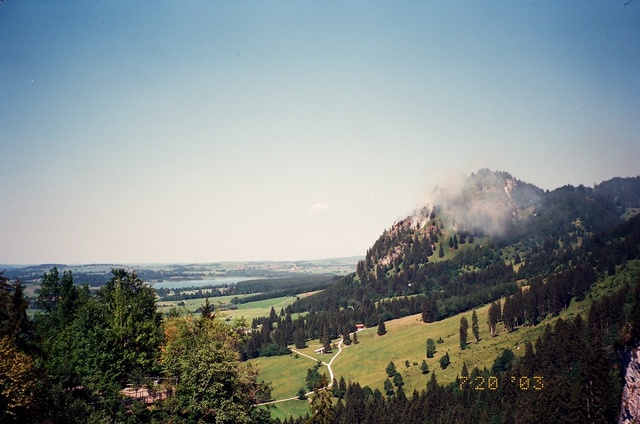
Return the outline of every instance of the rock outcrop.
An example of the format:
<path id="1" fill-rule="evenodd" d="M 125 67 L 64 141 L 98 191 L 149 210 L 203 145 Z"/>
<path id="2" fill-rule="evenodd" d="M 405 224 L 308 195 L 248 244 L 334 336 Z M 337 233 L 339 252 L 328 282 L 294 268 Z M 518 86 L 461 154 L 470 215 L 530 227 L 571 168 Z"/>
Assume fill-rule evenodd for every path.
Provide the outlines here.
<path id="1" fill-rule="evenodd" d="M 625 365 L 624 386 L 622 396 L 620 412 L 618 424 L 630 424 L 640 422 L 640 345 L 632 350 L 623 352 L 623 364 Z"/>

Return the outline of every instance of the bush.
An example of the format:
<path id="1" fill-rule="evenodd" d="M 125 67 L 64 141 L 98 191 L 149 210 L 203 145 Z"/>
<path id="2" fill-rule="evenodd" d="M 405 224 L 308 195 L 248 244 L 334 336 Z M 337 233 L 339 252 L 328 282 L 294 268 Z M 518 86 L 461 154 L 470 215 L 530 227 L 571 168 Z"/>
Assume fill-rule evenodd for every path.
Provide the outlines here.
<path id="1" fill-rule="evenodd" d="M 447 351 L 447 353 L 445 353 L 445 355 L 440 358 L 439 362 L 442 369 L 446 369 L 450 364 L 450 358 Z"/>

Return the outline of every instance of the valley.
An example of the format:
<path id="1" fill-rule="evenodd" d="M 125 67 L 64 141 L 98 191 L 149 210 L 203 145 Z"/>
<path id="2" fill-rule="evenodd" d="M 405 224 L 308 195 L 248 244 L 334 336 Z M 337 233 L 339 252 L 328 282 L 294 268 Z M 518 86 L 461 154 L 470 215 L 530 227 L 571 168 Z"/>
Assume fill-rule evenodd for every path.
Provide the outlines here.
<path id="1" fill-rule="evenodd" d="M 404 380 L 403 390 L 408 394 L 425 389 L 432 373 L 436 373 L 438 383 L 446 385 L 457 384 L 464 363 L 470 371 L 475 367 L 490 370 L 499 355 L 507 348 L 518 358 L 524 354 L 526 342 L 534 343 L 544 332 L 547 325 L 553 325 L 559 319 L 571 321 L 577 314 L 587 317 L 593 299 L 600 299 L 620 289 L 625 282 L 640 279 L 640 262 L 634 260 L 614 276 L 603 279 L 593 287 L 592 295 L 580 302 L 574 299 L 569 307 L 554 317 L 549 317 L 537 326 L 523 326 L 510 333 L 502 327 L 495 337 L 491 337 L 486 321 L 489 304 L 476 309 L 480 323 L 480 342 L 471 341 L 466 349 L 460 350 L 458 335 L 459 323 L 462 316 L 471 317 L 471 310 L 430 324 L 423 323 L 420 313 L 386 322 L 387 334 L 378 336 L 374 327 L 358 332 L 358 343 L 343 348 L 341 353 L 332 365 L 337 381 L 341 378 L 384 392 L 384 380 L 388 378 L 385 368 L 391 360 L 395 363 Z M 274 399 L 293 398 L 299 388 L 304 386 L 307 369 L 313 366 L 314 362 L 293 353 L 288 355 L 250 360 L 260 368 L 259 378 L 271 382 L 274 388 L 272 395 Z M 303 415 L 310 412 L 308 401 L 291 400 L 273 405 L 272 415 L 283 419 L 291 415 Z M 318 361 L 325 361 L 334 355 L 315 354 L 314 350 L 322 346 L 318 343 L 310 343 L 307 348 L 298 350 Z M 427 338 L 435 340 L 442 339 L 443 343 L 437 344 L 437 350 L 434 358 L 427 358 L 425 351 Z M 441 368 L 437 360 L 448 351 L 452 362 L 445 370 Z M 419 366 L 425 359 L 430 372 L 424 375 Z M 320 369 L 326 372 L 326 366 Z"/>
<path id="2" fill-rule="evenodd" d="M 49 355 L 71 361 L 69 366 L 53 360 L 44 369 L 53 380 L 61 374 L 94 387 L 92 394 L 53 391 L 49 396 L 61 396 L 90 412 L 109 389 L 142 385 L 149 394 L 148 377 L 137 381 L 140 371 L 169 383 L 161 392 L 177 394 L 153 401 L 154 409 L 117 409 L 121 417 L 197 414 L 207 414 L 204 404 L 226 409 L 231 397 L 254 422 L 304 423 L 307 416 L 344 422 L 375 422 L 381 415 L 400 423 L 418 420 L 500 422 L 556 422 L 561 413 L 595 422 L 592 407 L 608 422 L 630 403 L 622 399 L 623 371 L 620 353 L 635 349 L 640 340 L 640 216 L 629 214 L 640 206 L 640 179 L 612 180 L 593 189 L 565 187 L 547 193 L 503 173 L 480 170 L 457 191 L 393 223 L 369 248 L 364 257 L 285 263 L 229 263 L 119 267 L 106 265 L 10 267 L 3 278 L 3 305 L 30 313 L 10 312 L 6 328 L 24 328 L 21 340 L 34 340 L 32 319 Z M 229 381 L 227 394 L 215 394 L 206 381 Z M 99 370 L 98 377 L 88 377 L 87 369 Z M 229 367 L 230 373 L 218 373 L 219 367 Z M 332 380 L 326 364 L 331 361 Z"/>

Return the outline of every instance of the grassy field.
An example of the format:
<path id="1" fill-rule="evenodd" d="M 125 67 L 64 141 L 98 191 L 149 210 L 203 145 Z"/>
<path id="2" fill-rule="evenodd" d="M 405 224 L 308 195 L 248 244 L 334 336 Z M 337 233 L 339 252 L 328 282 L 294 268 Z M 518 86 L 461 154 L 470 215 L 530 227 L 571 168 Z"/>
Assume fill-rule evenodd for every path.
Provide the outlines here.
<path id="1" fill-rule="evenodd" d="M 250 322 L 253 318 L 268 316 L 272 306 L 279 315 L 281 309 L 291 304 L 296 301 L 297 296 L 286 296 L 248 303 L 239 304 L 237 310 L 227 310 L 221 312 L 222 317 L 233 319 L 243 317 Z M 184 300 L 185 305 L 184 308 L 191 312 L 195 311 L 205 303 L 206 298 L 198 298 L 200 299 Z M 158 312 L 165 313 L 174 307 L 178 307 L 179 301 L 158 301 Z M 230 302 L 233 297 L 244 297 L 252 295 L 235 295 L 229 296 L 213 297 L 209 298 L 210 303 L 214 305 L 221 303 L 225 304 Z M 316 292 L 299 294 L 298 297 L 305 297 L 311 295 Z M 295 319 L 299 316 L 295 314 L 291 317 Z"/>
<path id="2" fill-rule="evenodd" d="M 277 382 L 278 384 L 273 383 L 272 397 L 275 399 L 284 399 L 296 396 L 299 389 L 304 387 L 307 392 L 305 377 L 306 378 L 307 369 L 313 366 L 314 362 L 308 358 L 293 353 L 289 355 L 269 357 L 261 357 L 250 361 L 257 365 L 260 370 L 258 381 Z"/>
<path id="3" fill-rule="evenodd" d="M 510 349 L 518 356 L 524 354 L 524 346 L 527 340 L 533 341 L 544 332 L 546 326 L 555 322 L 558 318 L 573 319 L 579 312 L 586 320 L 593 298 L 599 298 L 619 288 L 626 282 L 634 281 L 640 274 L 640 265 L 636 262 L 630 262 L 614 276 L 608 277 L 594 286 L 591 295 L 581 302 L 574 301 L 557 317 L 549 317 L 535 327 L 522 327 L 508 334 L 499 323 L 497 337 L 490 337 L 487 321 L 488 304 L 476 309 L 480 326 L 480 341 L 476 343 L 470 328 L 468 338 L 470 342 L 465 350 L 461 350 L 459 344 L 459 324 L 462 316 L 466 316 L 470 325 L 472 312 L 468 311 L 435 323 L 426 324 L 421 321 L 420 314 L 386 322 L 387 335 L 377 336 L 377 327 L 369 328 L 358 333 L 359 344 L 345 347 L 333 364 L 333 369 L 337 379 L 341 377 L 348 381 L 358 381 L 361 385 L 382 390 L 386 377 L 385 369 L 389 361 L 393 361 L 405 384 L 404 390 L 408 395 L 415 389 L 422 390 L 431 376 L 421 374 L 420 365 L 425 358 L 431 372 L 435 372 L 439 383 L 444 384 L 456 381 L 465 362 L 470 371 L 474 366 L 491 368 L 496 357 L 505 349 Z M 252 360 L 260 369 L 259 379 L 272 382 L 274 388 L 273 395 L 276 400 L 295 396 L 298 389 L 303 386 L 307 368 L 313 367 L 313 360 L 302 357 L 284 356 Z M 436 345 L 437 351 L 434 358 L 426 358 L 426 338 L 442 338 L 444 342 Z M 332 355 L 317 355 L 313 350 L 321 345 L 315 340 L 310 342 L 308 348 L 299 350 L 319 360 L 328 361 Z M 438 361 L 446 352 L 450 354 L 451 364 L 445 370 L 441 369 Z M 286 404 L 273 411 L 273 416 L 286 417 Z M 303 402 L 292 401 L 297 409 Z M 409 361 L 409 367 L 405 367 L 405 361 Z"/>
<path id="4" fill-rule="evenodd" d="M 542 334 L 547 323 L 553 323 L 557 318 L 550 319 L 535 327 L 521 328 L 511 333 L 502 330 L 496 337 L 490 337 L 486 321 L 488 305 L 477 309 L 480 326 L 481 341 L 476 343 L 470 330 L 468 339 L 472 341 L 464 351 L 459 348 L 459 321 L 464 314 L 471 324 L 471 311 L 437 322 L 428 324 L 422 323 L 420 314 L 386 322 L 387 334 L 378 337 L 376 327 L 369 328 L 358 333 L 359 344 L 345 347 L 332 366 L 337 380 L 341 377 L 348 381 L 357 381 L 360 385 L 380 389 L 384 394 L 383 383 L 387 377 L 385 369 L 389 361 L 393 361 L 398 371 L 402 374 L 405 392 L 409 394 L 415 389 L 423 390 L 432 374 L 421 374 L 420 364 L 425 358 L 431 372 L 435 372 L 439 383 L 444 384 L 455 381 L 465 361 L 470 370 L 475 366 L 491 368 L 496 357 L 504 349 L 509 348 L 517 355 L 523 354 L 526 340 L 533 340 Z M 259 380 L 270 381 L 273 386 L 273 399 L 281 399 L 295 396 L 299 388 L 305 385 L 306 370 L 314 365 L 313 361 L 302 356 L 289 355 L 251 360 L 260 368 Z M 308 412 L 307 402 L 290 401 L 279 404 L 272 412 L 273 417 L 285 418 L 291 414 L 297 416 Z M 569 318 L 580 312 L 586 315 L 590 302 L 574 303 L 559 316 Z M 437 345 L 437 351 L 434 358 L 426 359 L 426 338 L 437 340 L 440 336 L 445 342 Z M 320 360 L 328 361 L 332 355 L 315 354 L 314 350 L 321 345 L 316 341 L 300 351 Z M 448 351 L 452 363 L 445 370 L 441 369 L 438 360 Z M 329 374 L 324 366 L 320 371 Z M 409 368 L 404 364 L 409 360 Z"/>
<path id="5" fill-rule="evenodd" d="M 269 408 L 271 412 L 271 418 L 277 418 L 283 420 L 291 416 L 297 417 L 302 416 L 310 412 L 310 399 L 308 399 L 303 401 L 299 400 L 292 400 L 275 404 L 270 407 Z"/>

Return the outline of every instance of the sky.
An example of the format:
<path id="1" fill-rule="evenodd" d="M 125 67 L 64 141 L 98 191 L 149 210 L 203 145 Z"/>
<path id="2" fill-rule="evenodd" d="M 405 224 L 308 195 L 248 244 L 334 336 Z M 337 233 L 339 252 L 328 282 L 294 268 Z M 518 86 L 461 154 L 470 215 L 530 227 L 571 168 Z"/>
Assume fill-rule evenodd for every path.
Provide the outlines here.
<path id="1" fill-rule="evenodd" d="M 616 176 L 640 175 L 640 1 L 595 0 L 587 2 L 560 1 L 353 2 L 145 1 L 7 1 L 0 3 L 0 234 L 0 264 L 170 263 L 263 260 L 286 261 L 363 255 L 384 230 L 422 204 L 427 194 L 449 174 L 470 174 L 481 168 L 510 172 L 516 178 L 549 190 L 568 184 L 591 186 Z"/>

